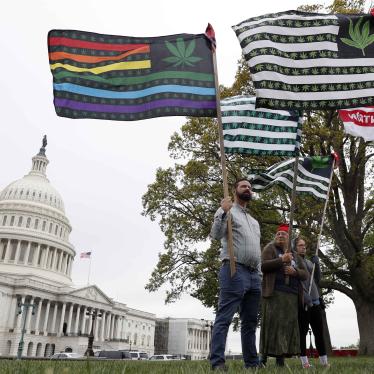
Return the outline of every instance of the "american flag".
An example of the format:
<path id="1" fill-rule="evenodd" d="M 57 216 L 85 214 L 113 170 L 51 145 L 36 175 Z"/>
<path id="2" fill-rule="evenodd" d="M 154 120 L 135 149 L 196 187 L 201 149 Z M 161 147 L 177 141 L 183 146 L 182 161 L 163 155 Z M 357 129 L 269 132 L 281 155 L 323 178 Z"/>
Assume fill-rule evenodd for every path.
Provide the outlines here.
<path id="1" fill-rule="evenodd" d="M 93 252 L 90 251 L 88 252 L 81 252 L 80 254 L 80 258 L 89 258 L 91 257 L 91 253 Z"/>

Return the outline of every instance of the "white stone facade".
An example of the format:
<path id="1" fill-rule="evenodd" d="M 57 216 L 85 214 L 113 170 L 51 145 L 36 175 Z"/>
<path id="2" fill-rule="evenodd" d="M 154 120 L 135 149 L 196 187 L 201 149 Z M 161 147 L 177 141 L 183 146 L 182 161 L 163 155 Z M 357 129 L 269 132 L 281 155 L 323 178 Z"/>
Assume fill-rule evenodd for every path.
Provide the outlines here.
<path id="1" fill-rule="evenodd" d="M 79 288 L 74 287 L 71 280 L 72 266 L 76 253 L 69 239 L 71 228 L 69 221 L 65 215 L 64 206 L 61 196 L 50 184 L 46 176 L 47 160 L 44 147 L 32 160 L 32 169 L 29 174 L 7 186 L 0 194 L 0 354 L 16 356 L 23 323 L 25 327 L 23 356 L 38 357 L 47 357 L 56 352 L 70 350 L 83 354 L 87 348 L 88 336 L 93 327 L 94 337 L 94 349 L 133 349 L 153 354 L 154 348 L 155 314 L 134 310 L 108 297 L 95 285 Z M 35 313 L 31 314 L 32 308 L 23 307 L 24 311 L 19 314 L 19 304 L 35 304 Z M 101 316 L 93 322 L 93 312 Z"/>
<path id="2" fill-rule="evenodd" d="M 169 354 L 178 354 L 188 356 L 193 360 L 205 359 L 209 356 L 211 337 L 211 330 L 212 322 L 201 319 L 175 318 L 168 318 L 168 351 Z"/>

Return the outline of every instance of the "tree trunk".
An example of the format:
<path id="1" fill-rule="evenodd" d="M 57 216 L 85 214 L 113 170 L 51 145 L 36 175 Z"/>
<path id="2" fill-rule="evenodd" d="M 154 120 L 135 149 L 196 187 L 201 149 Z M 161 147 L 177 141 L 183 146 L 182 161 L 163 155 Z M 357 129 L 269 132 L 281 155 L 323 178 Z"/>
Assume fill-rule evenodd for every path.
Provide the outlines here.
<path id="1" fill-rule="evenodd" d="M 325 311 L 324 309 L 322 313 L 323 319 L 323 334 L 325 343 L 325 347 L 327 355 L 331 356 L 332 354 L 332 346 L 331 341 L 328 324 L 327 325 L 327 320 Z"/>
<path id="2" fill-rule="evenodd" d="M 359 353 L 361 355 L 374 355 L 374 304 L 362 299 L 360 299 L 355 301 L 355 303 L 357 314 L 357 318 L 360 336 Z"/>

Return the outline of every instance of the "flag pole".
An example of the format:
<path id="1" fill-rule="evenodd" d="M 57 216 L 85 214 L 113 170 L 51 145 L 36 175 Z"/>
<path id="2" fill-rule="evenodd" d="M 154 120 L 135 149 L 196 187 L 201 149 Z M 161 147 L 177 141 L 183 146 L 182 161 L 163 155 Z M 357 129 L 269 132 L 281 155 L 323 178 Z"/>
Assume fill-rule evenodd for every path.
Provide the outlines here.
<path id="1" fill-rule="evenodd" d="M 295 205 L 296 195 L 297 179 L 298 173 L 299 155 L 297 154 L 295 158 L 293 184 L 291 196 L 291 205 L 290 209 L 289 226 L 289 231 L 288 246 L 285 253 L 290 252 L 291 252 L 292 244 L 293 224 Z M 285 284 L 288 285 L 290 281 L 289 276 L 285 274 Z"/>
<path id="2" fill-rule="evenodd" d="M 291 205 L 290 209 L 289 226 L 289 232 L 288 247 L 286 251 L 286 252 L 290 252 L 291 250 L 292 239 L 293 229 L 293 223 L 295 206 L 296 192 L 297 183 L 298 169 L 299 160 L 299 156 L 298 154 L 295 158 L 294 171 L 293 184 L 291 196 Z"/>
<path id="3" fill-rule="evenodd" d="M 91 251 L 89 262 L 88 277 L 87 282 L 87 286 L 89 286 L 90 277 L 91 267 L 92 256 L 92 252 Z"/>
<path id="4" fill-rule="evenodd" d="M 227 175 L 226 162 L 224 148 L 224 144 L 222 122 L 222 118 L 220 102 L 220 97 L 218 76 L 217 67 L 216 53 L 214 32 L 212 27 L 209 23 L 206 31 L 206 35 L 211 42 L 212 56 L 213 60 L 214 76 L 216 95 L 216 103 L 217 117 L 220 149 L 221 163 L 223 182 L 224 196 L 225 198 L 229 197 L 229 193 Z M 234 258 L 233 244 L 232 223 L 230 211 L 227 211 L 227 234 L 228 252 L 230 264 L 230 268 L 231 276 L 235 275 L 236 269 Z"/>
<path id="5" fill-rule="evenodd" d="M 335 157 L 333 160 L 329 183 L 328 188 L 326 199 L 324 206 L 321 222 L 319 234 L 317 239 L 317 243 L 316 247 L 315 256 L 318 256 L 323 229 L 326 212 L 328 204 L 331 186 L 334 173 L 334 168 L 336 164 L 336 162 Z M 315 270 L 315 263 L 313 263 L 312 272 L 310 278 L 308 293 L 310 296 L 312 285 L 312 281 L 314 276 Z"/>

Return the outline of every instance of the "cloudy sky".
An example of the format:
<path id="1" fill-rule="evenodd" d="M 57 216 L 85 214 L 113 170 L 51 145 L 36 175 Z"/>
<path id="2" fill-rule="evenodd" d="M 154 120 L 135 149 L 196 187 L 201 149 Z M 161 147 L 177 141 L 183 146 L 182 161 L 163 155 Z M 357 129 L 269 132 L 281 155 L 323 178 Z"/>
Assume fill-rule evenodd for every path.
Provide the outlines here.
<path id="1" fill-rule="evenodd" d="M 48 178 L 64 199 L 66 212 L 73 228 L 70 239 L 78 254 L 73 267 L 73 282 L 78 285 L 87 285 L 89 260 L 79 259 L 80 251 L 93 251 L 90 283 L 98 285 L 107 295 L 132 307 L 154 313 L 160 317 L 187 317 L 213 319 L 214 314 L 188 295 L 172 305 L 163 304 L 165 290 L 149 294 L 144 287 L 163 247 L 163 236 L 157 224 L 142 216 L 141 197 L 154 180 L 156 168 L 171 166 L 174 162 L 168 155 L 167 146 L 171 136 L 186 120 L 182 117 L 169 117 L 133 122 L 116 122 L 93 120 L 73 120 L 57 117 L 53 108 L 52 77 L 49 69 L 47 49 L 47 34 L 50 29 L 75 29 L 107 34 L 134 36 L 157 36 L 182 33 L 202 34 L 210 21 L 216 32 L 219 81 L 228 87 L 233 83 L 237 65 L 241 53 L 239 44 L 230 26 L 250 17 L 272 12 L 294 9 L 309 1 L 289 0 L 265 0 L 261 1 L 237 0 L 226 2 L 191 0 L 187 2 L 164 0 L 139 2 L 133 1 L 66 0 L 62 2 L 44 0 L 28 1 L 6 1 L 2 6 L 2 20 L 0 26 L 1 73 L 0 178 L 0 189 L 29 172 L 32 158 L 38 151 L 44 134 L 48 136 L 47 155 L 50 161 L 47 171 Z M 340 346 L 358 342 L 358 334 L 356 317 L 352 301 L 336 293 L 336 303 L 327 311 L 333 346 Z M 238 334 L 230 333 L 228 347 L 231 351 L 240 351 L 240 340 Z"/>

